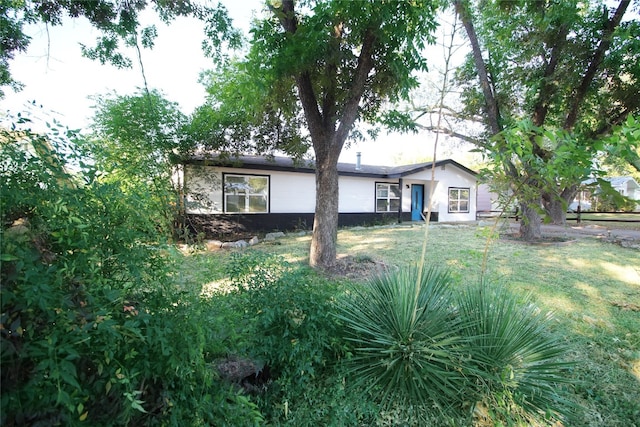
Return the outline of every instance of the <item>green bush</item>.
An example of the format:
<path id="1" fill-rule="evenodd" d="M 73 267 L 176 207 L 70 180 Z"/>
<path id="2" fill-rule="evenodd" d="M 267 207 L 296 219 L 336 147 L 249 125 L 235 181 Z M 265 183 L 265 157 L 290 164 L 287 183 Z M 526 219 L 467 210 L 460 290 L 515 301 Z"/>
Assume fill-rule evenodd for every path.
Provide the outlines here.
<path id="1" fill-rule="evenodd" d="M 459 333 L 463 337 L 470 356 L 464 370 L 472 380 L 473 388 L 471 395 L 477 396 L 475 408 L 477 416 L 489 417 L 493 422 L 504 422 L 510 425 L 517 423 L 531 424 L 540 423 L 546 425 L 555 420 L 569 421 L 577 408 L 567 400 L 567 386 L 572 383 L 568 372 L 573 365 L 561 360 L 567 349 L 561 337 L 551 332 L 551 315 L 540 311 L 528 297 L 518 295 L 501 286 L 488 286 L 484 284 L 462 289 L 458 297 L 459 315 L 461 319 Z"/>
<path id="2" fill-rule="evenodd" d="M 335 295 L 338 291 L 337 285 L 323 279 L 310 269 L 293 266 L 280 257 L 253 250 L 234 254 L 228 268 L 228 274 L 237 290 L 238 304 L 245 315 L 245 326 L 251 330 L 251 340 L 247 355 L 263 362 L 269 371 L 271 380 L 265 392 L 260 398 L 261 406 L 266 418 L 272 422 L 283 422 L 294 419 L 300 425 L 325 422 L 331 418 L 327 414 L 339 411 L 340 402 L 329 399 L 317 404 L 324 405 L 326 412 L 306 412 L 308 401 L 317 399 L 321 394 L 319 387 L 333 375 L 335 363 L 344 354 L 344 345 L 340 337 L 338 321 L 332 315 Z M 309 416 L 304 423 L 300 417 Z"/>
<path id="3" fill-rule="evenodd" d="M 28 132 L 6 131 L 1 135 L 0 176 L 2 198 L 0 254 L 1 303 L 0 354 L 2 394 L 0 424 L 4 426 L 31 425 L 252 425 L 262 420 L 257 407 L 234 389 L 220 382 L 211 363 L 215 355 L 225 351 L 226 347 L 214 301 L 201 299 L 197 294 L 180 292 L 172 282 L 174 254 L 145 212 L 146 206 L 143 194 L 122 193 L 119 186 L 103 182 L 82 161 L 67 138 L 53 136 L 50 141 Z M 71 175 L 63 165 L 73 164 L 79 169 Z"/>
<path id="4" fill-rule="evenodd" d="M 338 316 L 346 327 L 348 340 L 353 344 L 353 355 L 347 363 L 350 378 L 356 388 L 364 389 L 366 393 L 376 396 L 389 415 L 399 408 L 433 408 L 439 416 L 444 416 L 452 405 L 461 406 L 466 399 L 467 380 L 462 372 L 462 362 L 459 348 L 462 344 L 461 337 L 457 333 L 457 324 L 452 308 L 451 279 L 447 273 L 436 269 L 420 269 L 416 267 L 387 273 L 372 279 L 369 283 L 352 287 L 349 294 L 341 304 Z"/>

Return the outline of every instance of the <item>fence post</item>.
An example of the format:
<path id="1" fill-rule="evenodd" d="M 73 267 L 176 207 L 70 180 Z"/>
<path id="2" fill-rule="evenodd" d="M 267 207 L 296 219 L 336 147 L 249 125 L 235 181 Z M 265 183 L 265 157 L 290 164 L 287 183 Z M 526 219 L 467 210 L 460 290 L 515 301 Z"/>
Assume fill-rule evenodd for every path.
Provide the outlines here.
<path id="1" fill-rule="evenodd" d="M 577 224 L 579 224 L 581 223 L 581 206 L 582 205 L 578 204 L 577 209 L 577 220 L 576 218 Z"/>

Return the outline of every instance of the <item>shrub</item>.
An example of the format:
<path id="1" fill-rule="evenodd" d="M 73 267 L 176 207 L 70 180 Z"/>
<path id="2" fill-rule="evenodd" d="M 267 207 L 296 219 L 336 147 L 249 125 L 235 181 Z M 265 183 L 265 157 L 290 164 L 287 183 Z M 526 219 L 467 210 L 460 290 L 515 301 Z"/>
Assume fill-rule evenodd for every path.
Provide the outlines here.
<path id="1" fill-rule="evenodd" d="M 458 425 L 471 424 L 473 418 L 482 425 L 511 425 L 569 419 L 576 408 L 569 404 L 564 388 L 570 381 L 566 371 L 572 365 L 561 361 L 565 348 L 559 338 L 551 333 L 548 316 L 540 313 L 530 300 L 513 294 L 501 287 L 473 286 L 458 292 L 452 290 L 450 277 L 447 272 L 432 267 L 414 268 L 390 272 L 371 280 L 367 285 L 353 286 L 339 308 L 338 317 L 344 324 L 348 339 L 353 345 L 353 355 L 346 363 L 348 378 L 355 389 L 363 391 L 382 404 L 379 422 L 388 425 Z"/>
<path id="2" fill-rule="evenodd" d="M 495 423 L 504 422 L 510 425 L 517 423 L 533 424 L 537 422 L 547 425 L 550 421 L 570 419 L 576 409 L 568 400 L 566 386 L 571 383 L 568 371 L 573 365 L 561 360 L 566 348 L 560 337 L 551 332 L 551 315 L 540 311 L 528 297 L 518 295 L 501 286 L 491 287 L 483 284 L 464 289 L 459 295 L 459 315 L 461 319 L 459 333 L 465 340 L 469 357 L 464 370 L 473 380 L 474 391 L 468 394 L 477 396 L 476 415 L 489 418 Z"/>
<path id="3" fill-rule="evenodd" d="M 353 344 L 353 356 L 347 363 L 349 373 L 354 385 L 378 396 L 383 406 L 390 414 L 399 407 L 431 407 L 444 414 L 453 405 L 461 405 L 465 399 L 466 380 L 461 371 L 462 363 L 458 349 L 462 342 L 457 333 L 456 323 L 451 306 L 450 276 L 445 272 L 432 268 L 413 267 L 384 274 L 373 279 L 368 284 L 351 287 L 348 295 L 340 306 L 338 317 L 345 325 L 348 339 Z"/>
<path id="4" fill-rule="evenodd" d="M 215 332 L 220 330 L 214 306 L 195 295 L 178 291 L 172 282 L 172 254 L 144 212 L 144 199 L 134 194 L 124 194 L 118 186 L 102 182 L 88 168 L 71 175 L 64 167 L 76 153 L 68 140 L 47 140 L 27 132 L 6 132 L 2 137 L 0 181 L 2 185 L 0 295 L 2 308 L 0 321 L 1 379 L 2 387 L 0 424 L 4 426 L 27 425 L 198 425 L 225 422 L 231 425 L 253 424 L 262 418 L 254 405 L 230 387 L 221 387 L 207 357 L 225 348 Z M 75 156 L 76 165 L 83 160 Z"/>
<path id="5" fill-rule="evenodd" d="M 301 268 L 290 264 L 281 257 L 254 250 L 234 254 L 229 265 L 228 273 L 237 291 L 238 302 L 246 317 L 245 325 L 252 330 L 248 356 L 263 362 L 270 373 L 271 382 L 260 400 L 263 412 L 269 421 L 295 419 L 294 411 L 298 411 L 298 423 L 309 399 L 315 399 L 322 394 L 313 391 L 331 375 L 336 360 L 343 355 L 344 348 L 340 339 L 337 321 L 332 315 L 334 300 L 338 286 L 321 278 L 309 268 Z M 317 422 L 322 419 L 322 414 L 308 415 Z M 328 407 L 340 402 L 326 400 L 322 403 Z"/>

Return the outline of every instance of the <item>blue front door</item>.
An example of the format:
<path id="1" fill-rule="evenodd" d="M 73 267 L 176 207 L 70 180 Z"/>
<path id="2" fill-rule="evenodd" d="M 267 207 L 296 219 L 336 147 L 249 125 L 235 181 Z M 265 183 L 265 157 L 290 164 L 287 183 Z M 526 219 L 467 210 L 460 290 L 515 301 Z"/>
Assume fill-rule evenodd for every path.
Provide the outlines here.
<path id="1" fill-rule="evenodd" d="M 423 204 L 424 186 L 417 184 L 412 184 L 411 189 L 411 199 L 412 203 L 411 212 L 411 217 L 412 221 L 420 221 L 423 219 L 421 214 L 423 210 Z"/>

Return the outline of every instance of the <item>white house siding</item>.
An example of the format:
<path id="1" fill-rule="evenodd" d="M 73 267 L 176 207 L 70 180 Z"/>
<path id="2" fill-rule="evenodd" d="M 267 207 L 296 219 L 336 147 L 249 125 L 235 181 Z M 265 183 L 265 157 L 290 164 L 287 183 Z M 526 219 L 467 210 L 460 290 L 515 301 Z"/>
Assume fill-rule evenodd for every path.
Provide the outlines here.
<path id="1" fill-rule="evenodd" d="M 187 196 L 188 205 L 187 212 L 191 214 L 223 214 L 223 203 L 222 180 L 223 174 L 252 175 L 269 176 L 269 213 L 277 214 L 284 213 L 313 213 L 315 209 L 315 174 L 306 172 L 296 172 L 254 169 L 186 165 L 184 174 L 188 192 L 195 190 L 205 196 L 210 206 L 196 206 L 193 196 Z M 474 176 L 451 164 L 437 167 L 435 175 L 436 179 L 431 212 L 437 213 L 439 222 L 472 221 L 476 219 L 476 199 L 477 195 L 476 180 Z M 400 183 L 400 178 L 385 178 L 350 176 L 341 175 L 339 179 L 339 213 L 375 213 L 376 182 Z M 432 174 L 430 168 L 419 172 L 404 176 L 402 180 L 402 211 L 406 213 L 411 212 L 411 184 L 419 184 L 424 186 L 424 211 L 427 211 Z M 470 192 L 469 213 L 448 213 L 448 191 L 450 187 L 469 188 Z M 204 169 L 206 176 L 192 171 Z"/>
<path id="2" fill-rule="evenodd" d="M 449 222 L 472 221 L 476 220 L 476 205 L 477 189 L 475 177 L 460 169 L 452 165 L 447 165 L 436 168 L 435 174 L 436 184 L 434 191 L 432 205 L 432 212 L 438 212 L 438 222 Z M 469 213 L 448 213 L 448 191 L 450 187 L 463 188 L 470 188 Z M 431 182 L 432 174 L 431 169 L 427 169 L 418 173 L 409 175 L 404 177 L 403 182 L 409 184 L 413 183 L 420 184 L 425 184 L 425 210 L 426 212 L 430 188 L 428 184 Z M 408 198 L 408 205 L 407 199 L 403 200 L 403 211 L 407 210 L 410 211 L 411 197 L 410 191 L 406 190 L 407 194 L 403 194 L 403 198 Z"/>
<path id="3" fill-rule="evenodd" d="M 428 208 L 428 204 L 431 191 L 430 171 L 429 174 L 429 182 L 421 179 L 414 179 L 414 175 L 403 178 L 402 201 L 402 212 L 411 212 L 412 208 L 412 201 L 411 186 L 415 184 L 422 185 L 424 190 L 423 200 L 424 212 L 426 212 Z M 434 191 L 434 200 L 430 210 L 433 212 L 438 212 L 439 204 L 439 200 L 437 200 L 435 190 Z M 436 179 L 435 183 L 436 189 L 439 183 Z"/>
<path id="4" fill-rule="evenodd" d="M 315 174 L 311 173 L 301 173 L 274 171 L 258 171 L 262 174 L 270 175 L 270 213 L 313 213 L 315 210 Z M 237 169 L 234 173 L 238 173 Z"/>
<path id="5" fill-rule="evenodd" d="M 341 176 L 339 179 L 339 213 L 370 213 L 375 212 L 375 193 L 376 189 L 375 182 L 389 182 L 396 183 L 399 181 L 380 179 L 346 176 Z"/>
<path id="6" fill-rule="evenodd" d="M 315 175 L 311 173 L 301 173 L 273 171 L 205 166 L 206 176 L 194 173 L 191 165 L 185 168 L 185 179 L 188 189 L 197 189 L 203 193 L 210 207 L 202 206 L 188 208 L 187 212 L 195 214 L 214 214 L 223 213 L 223 192 L 221 184 L 212 186 L 212 182 L 222 183 L 223 174 L 269 176 L 269 193 L 270 213 L 313 213 L 315 209 Z M 189 195 L 187 201 L 190 207 L 197 202 Z"/>

